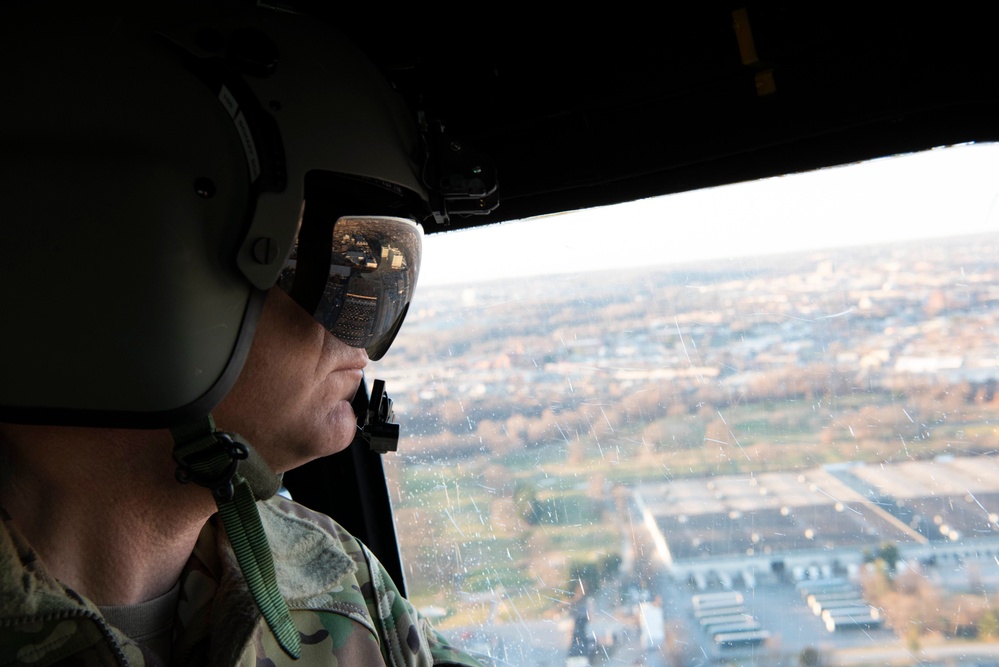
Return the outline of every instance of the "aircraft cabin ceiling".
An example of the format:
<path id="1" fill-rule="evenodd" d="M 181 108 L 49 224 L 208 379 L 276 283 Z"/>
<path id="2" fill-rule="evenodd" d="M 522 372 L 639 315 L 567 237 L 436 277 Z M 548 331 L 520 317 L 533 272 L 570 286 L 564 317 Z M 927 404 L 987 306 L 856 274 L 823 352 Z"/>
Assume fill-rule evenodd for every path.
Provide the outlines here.
<path id="1" fill-rule="evenodd" d="M 666 3 L 646 10 L 605 4 L 590 12 L 577 5 L 528 11 L 497 6 L 447 13 L 388 10 L 377 5 L 334 19 L 391 77 L 412 102 L 443 122 L 448 133 L 492 158 L 499 176 L 501 205 L 491 216 L 452 219 L 452 228 L 623 201 L 971 141 L 987 141 L 999 138 L 999 13 L 993 8 L 936 4 L 867 3 L 861 7 L 826 3 L 749 3 Z"/>

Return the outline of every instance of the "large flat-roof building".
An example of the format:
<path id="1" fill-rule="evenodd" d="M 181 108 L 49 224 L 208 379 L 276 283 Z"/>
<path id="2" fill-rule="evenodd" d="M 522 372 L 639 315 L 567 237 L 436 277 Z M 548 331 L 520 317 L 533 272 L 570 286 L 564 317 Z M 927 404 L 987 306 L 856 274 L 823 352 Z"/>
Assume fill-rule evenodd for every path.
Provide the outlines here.
<path id="1" fill-rule="evenodd" d="M 686 479 L 637 486 L 633 495 L 661 557 L 675 577 L 702 582 L 780 574 L 797 578 L 856 572 L 865 557 L 879 550 L 885 543 L 896 545 L 903 558 L 915 561 L 965 556 L 985 552 L 999 554 L 999 460 L 992 456 L 940 457 L 931 461 L 912 461 L 882 465 L 838 464 L 798 472 L 733 475 Z"/>

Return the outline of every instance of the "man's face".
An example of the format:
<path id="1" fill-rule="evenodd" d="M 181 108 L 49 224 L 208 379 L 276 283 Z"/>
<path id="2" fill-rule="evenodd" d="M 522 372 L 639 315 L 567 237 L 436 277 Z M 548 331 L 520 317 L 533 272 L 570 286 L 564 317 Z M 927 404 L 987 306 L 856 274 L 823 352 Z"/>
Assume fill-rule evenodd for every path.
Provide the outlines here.
<path id="1" fill-rule="evenodd" d="M 232 390 L 213 412 L 219 429 L 240 433 L 264 457 L 276 472 L 284 472 L 316 458 L 340 451 L 350 444 L 356 430 L 356 422 L 351 403 L 362 377 L 362 371 L 368 360 L 364 349 L 350 347 L 332 336 L 283 291 L 273 287 L 268 294 L 246 363 Z"/>

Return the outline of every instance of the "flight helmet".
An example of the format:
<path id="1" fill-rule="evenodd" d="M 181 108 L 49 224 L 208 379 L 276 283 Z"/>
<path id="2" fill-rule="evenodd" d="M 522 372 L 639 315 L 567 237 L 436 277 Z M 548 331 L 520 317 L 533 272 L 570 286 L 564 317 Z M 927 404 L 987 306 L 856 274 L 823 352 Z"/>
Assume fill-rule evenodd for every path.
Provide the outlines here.
<path id="1" fill-rule="evenodd" d="M 369 61 L 328 25 L 286 12 L 257 8 L 131 3 L 100 9 L 67 2 L 55 12 L 39 3 L 12 2 L 2 11 L 0 49 L 10 66 L 4 76 L 5 104 L 0 114 L 0 273 L 0 294 L 5 324 L 0 335 L 0 421 L 155 428 L 175 425 L 208 413 L 230 389 L 245 360 L 266 291 L 277 283 L 340 339 L 380 358 L 399 328 L 417 279 L 422 220 L 445 220 L 447 192 L 425 182 L 433 152 L 410 110 Z M 469 177 L 460 195 L 474 199 L 482 187 L 481 178 Z M 438 182 L 462 183 L 462 174 L 435 175 Z"/>

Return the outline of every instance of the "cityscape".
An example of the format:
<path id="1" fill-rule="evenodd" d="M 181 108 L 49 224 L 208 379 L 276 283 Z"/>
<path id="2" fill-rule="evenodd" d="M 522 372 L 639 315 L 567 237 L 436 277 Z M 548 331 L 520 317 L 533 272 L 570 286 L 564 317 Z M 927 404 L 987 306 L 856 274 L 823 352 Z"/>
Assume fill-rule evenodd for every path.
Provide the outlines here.
<path id="1" fill-rule="evenodd" d="M 385 381 L 404 433 L 398 456 L 386 458 L 410 597 L 442 630 L 503 664 L 914 664 L 928 661 L 970 665 L 999 659 L 999 601 L 999 466 L 996 459 L 999 365 L 999 237 L 979 236 L 642 269 L 421 288 L 390 355 L 371 372 Z M 808 591 L 824 585 L 850 608 L 852 630 L 809 609 Z M 704 609 L 712 598 L 721 611 L 717 632 Z"/>

